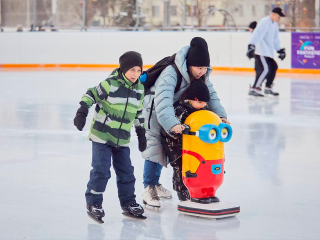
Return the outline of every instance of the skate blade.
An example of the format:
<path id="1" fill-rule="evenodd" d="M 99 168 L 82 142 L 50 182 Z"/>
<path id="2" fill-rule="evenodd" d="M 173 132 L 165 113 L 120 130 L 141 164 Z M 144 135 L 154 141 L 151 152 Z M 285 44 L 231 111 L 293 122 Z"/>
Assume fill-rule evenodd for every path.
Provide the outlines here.
<path id="1" fill-rule="evenodd" d="M 139 216 L 136 216 L 127 212 L 122 212 L 122 213 L 124 216 L 132 218 L 137 219 L 143 220 L 147 218 L 147 217 L 143 215 Z"/>
<path id="2" fill-rule="evenodd" d="M 100 224 L 103 224 L 105 222 L 101 219 L 98 219 L 93 216 L 90 212 L 87 212 L 88 215 L 91 219 Z"/>
<path id="3" fill-rule="evenodd" d="M 279 95 L 265 94 L 266 97 L 270 99 L 271 98 L 275 98 L 279 97 Z"/>
<path id="4" fill-rule="evenodd" d="M 161 206 L 156 206 L 148 204 L 147 202 L 143 200 L 144 207 L 145 206 L 146 206 L 159 209 L 160 207 Z"/>
<path id="5" fill-rule="evenodd" d="M 170 197 L 160 197 L 158 198 L 165 199 L 172 199 L 172 196 L 168 196 Z"/>
<path id="6" fill-rule="evenodd" d="M 258 96 L 248 95 L 247 100 L 254 100 L 261 99 L 265 99 L 265 96 Z"/>

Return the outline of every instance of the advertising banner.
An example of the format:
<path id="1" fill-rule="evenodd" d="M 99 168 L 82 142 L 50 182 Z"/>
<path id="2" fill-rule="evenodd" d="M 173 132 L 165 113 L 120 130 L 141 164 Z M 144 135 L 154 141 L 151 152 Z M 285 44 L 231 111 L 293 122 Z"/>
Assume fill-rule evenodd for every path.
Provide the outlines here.
<path id="1" fill-rule="evenodd" d="M 320 69 L 320 33 L 292 33 L 292 68 L 296 68 L 301 69 L 301 68 L 308 69 Z"/>

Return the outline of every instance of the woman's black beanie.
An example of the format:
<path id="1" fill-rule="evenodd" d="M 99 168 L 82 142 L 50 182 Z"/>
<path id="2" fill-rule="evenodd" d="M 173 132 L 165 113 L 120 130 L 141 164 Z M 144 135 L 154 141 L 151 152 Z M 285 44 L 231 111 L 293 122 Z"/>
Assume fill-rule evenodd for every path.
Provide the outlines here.
<path id="1" fill-rule="evenodd" d="M 190 47 L 186 58 L 187 62 L 187 66 L 207 67 L 211 66 L 210 65 L 210 59 L 207 42 L 202 38 L 200 37 L 196 37 L 192 39 L 190 43 Z"/>

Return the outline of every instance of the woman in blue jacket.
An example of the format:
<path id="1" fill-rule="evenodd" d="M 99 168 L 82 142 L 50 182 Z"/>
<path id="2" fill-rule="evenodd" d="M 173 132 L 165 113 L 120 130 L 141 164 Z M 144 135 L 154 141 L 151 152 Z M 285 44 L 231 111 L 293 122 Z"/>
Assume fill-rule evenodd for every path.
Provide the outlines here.
<path id="1" fill-rule="evenodd" d="M 214 89 L 212 84 L 209 80 L 209 76 L 212 70 L 210 66 L 210 60 L 207 42 L 202 38 L 196 37 L 191 40 L 190 46 L 185 46 L 176 54 L 175 63 L 182 76 L 182 80 L 179 91 L 175 93 L 175 89 L 177 82 L 177 74 L 175 70 L 171 65 L 165 68 L 160 75 L 154 85 L 150 90 L 156 95 L 146 95 L 144 99 L 144 106 L 143 113 L 146 120 L 150 120 L 150 129 L 146 128 L 147 148 L 142 154 L 145 160 L 143 177 L 145 189 L 143 195 L 143 202 L 151 206 L 160 207 L 159 197 L 167 198 L 171 198 L 171 192 L 163 187 L 159 182 L 162 167 L 168 165 L 167 157 L 161 143 L 161 133 L 160 135 L 161 126 L 167 131 L 172 131 L 176 133 L 181 134 L 184 129 L 180 122 L 175 116 L 173 105 L 180 97 L 182 93 L 186 91 L 191 82 L 200 80 L 205 82 L 210 92 L 210 100 L 208 104 L 209 109 L 215 113 L 225 122 L 229 124 L 226 113 Z M 154 109 L 151 111 L 151 107 L 154 98 Z M 149 119 L 150 112 L 152 113 Z"/>

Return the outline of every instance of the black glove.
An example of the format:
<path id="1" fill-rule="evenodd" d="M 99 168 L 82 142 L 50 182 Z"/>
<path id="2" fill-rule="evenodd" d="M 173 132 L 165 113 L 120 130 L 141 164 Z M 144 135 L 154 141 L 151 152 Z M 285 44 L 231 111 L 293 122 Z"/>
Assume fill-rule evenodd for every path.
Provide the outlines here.
<path id="1" fill-rule="evenodd" d="M 247 56 L 249 59 L 254 58 L 255 54 L 255 45 L 251 44 L 249 44 L 248 47 Z"/>
<path id="2" fill-rule="evenodd" d="M 147 143 L 145 135 L 146 130 L 144 128 L 140 127 L 138 127 L 137 129 L 136 127 L 136 131 L 138 138 L 138 147 L 140 152 L 142 152 L 146 149 L 147 145 Z"/>
<path id="3" fill-rule="evenodd" d="M 279 53 L 279 58 L 282 60 L 284 60 L 286 56 L 285 48 L 282 49 L 280 49 L 280 50 L 276 52 Z"/>
<path id="4" fill-rule="evenodd" d="M 82 131 L 84 127 L 86 122 L 86 118 L 88 114 L 88 108 L 84 106 L 82 106 L 77 110 L 76 117 L 74 119 L 74 124 L 80 132 L 81 131 Z"/>
<path id="5" fill-rule="evenodd" d="M 181 132 L 184 134 L 189 134 L 190 130 L 191 130 L 190 126 L 186 124 L 181 124 L 186 128 Z"/>

